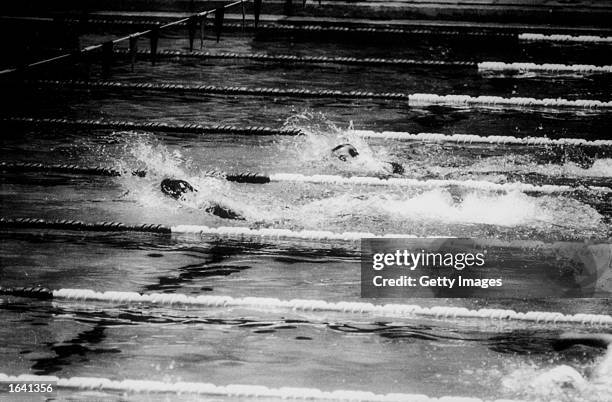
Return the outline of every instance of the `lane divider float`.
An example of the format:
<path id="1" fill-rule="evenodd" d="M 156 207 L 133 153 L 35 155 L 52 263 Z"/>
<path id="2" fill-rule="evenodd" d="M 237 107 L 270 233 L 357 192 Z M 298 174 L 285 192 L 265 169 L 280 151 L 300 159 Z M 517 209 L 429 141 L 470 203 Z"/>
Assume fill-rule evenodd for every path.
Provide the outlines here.
<path id="1" fill-rule="evenodd" d="M 499 136 L 484 136 L 468 134 L 417 133 L 399 132 L 389 131 L 377 132 L 370 130 L 351 130 L 352 133 L 363 138 L 372 138 L 390 140 L 415 141 L 425 142 L 471 144 L 525 145 L 526 146 L 574 146 L 607 147 L 612 146 L 612 140 L 592 140 L 581 138 L 565 138 L 531 137 Z"/>
<path id="2" fill-rule="evenodd" d="M 410 234 L 378 234 L 367 232 L 337 232 L 318 230 L 305 230 L 297 231 L 279 228 L 252 228 L 241 226 L 231 226 L 211 227 L 203 225 L 182 225 L 168 226 L 160 224 L 126 224 L 112 221 L 92 222 L 64 219 L 43 219 L 26 217 L 16 218 L 0 217 L 0 228 L 61 230 L 95 232 L 140 232 L 164 234 L 173 234 L 198 238 L 205 237 L 239 240 L 258 241 L 262 242 L 291 240 L 300 241 L 331 242 L 329 241 L 345 242 L 351 244 L 359 243 L 363 238 L 380 238 L 384 239 L 403 238 L 438 238 L 457 239 L 453 236 L 439 235 L 432 235 L 426 236 Z M 490 247 L 545 250 L 554 250 L 577 246 L 581 247 L 600 244 L 609 244 L 609 242 L 584 241 L 580 242 L 562 241 L 546 242 L 537 240 L 503 239 L 492 238 L 488 239 L 470 239 L 477 245 L 483 247 Z"/>
<path id="3" fill-rule="evenodd" d="M 82 128 L 97 129 L 139 130 L 161 132 L 204 134 L 269 135 L 288 135 L 292 136 L 305 135 L 303 131 L 297 128 L 275 128 L 255 126 L 242 127 L 227 125 L 205 125 L 194 123 L 175 123 L 94 119 L 37 118 L 27 117 L 6 117 L 0 119 L 0 123 L 38 127 Z M 387 131 L 379 132 L 369 130 L 349 130 L 349 133 L 365 138 L 408 141 L 443 143 L 476 144 L 521 145 L 528 146 L 570 146 L 603 147 L 612 146 L 612 140 L 600 139 L 593 140 L 582 138 L 519 137 L 498 135 L 484 136 L 469 134 L 415 133 Z"/>
<path id="4" fill-rule="evenodd" d="M 612 73 L 612 65 L 604 65 L 600 66 L 579 64 L 581 65 L 552 64 L 520 63 L 521 62 L 510 63 L 487 61 L 489 62 L 478 62 L 477 67 L 479 72 L 519 73 L 537 73 L 560 74 L 593 74 Z"/>
<path id="5" fill-rule="evenodd" d="M 540 99 L 529 97 L 515 97 L 507 98 L 496 96 L 444 95 L 420 93 L 375 92 L 367 91 L 343 91 L 339 90 L 284 88 L 273 87 L 269 88 L 259 87 L 229 86 L 202 85 L 191 83 L 163 83 L 112 81 L 56 80 L 34 80 L 26 83 L 35 87 L 56 90 L 106 90 L 129 91 L 151 91 L 205 95 L 234 95 L 315 98 L 368 99 L 406 101 L 409 107 L 440 105 L 469 108 L 529 108 L 566 109 L 578 109 L 598 111 L 612 110 L 612 101 L 588 100 L 581 99 L 571 100 L 560 98 L 546 98 Z"/>
<path id="6" fill-rule="evenodd" d="M 612 65 L 560 64 L 552 64 L 548 63 L 542 64 L 519 62 L 510 63 L 490 61 L 475 62 L 471 61 L 436 60 L 396 58 L 364 58 L 344 56 L 313 56 L 282 54 L 250 53 L 224 52 L 188 51 L 165 49 L 157 52 L 155 56 L 159 58 L 163 57 L 169 61 L 174 62 L 187 58 L 196 59 L 219 60 L 249 60 L 263 62 L 290 63 L 333 64 L 360 66 L 401 67 L 462 68 L 481 72 L 530 73 L 567 74 L 565 73 L 582 74 L 612 73 Z M 119 55 L 132 56 L 132 52 L 127 49 L 117 49 L 113 51 Z M 142 49 L 136 52 L 138 56 L 148 58 L 151 54 L 149 50 Z"/>
<path id="7" fill-rule="evenodd" d="M 457 187 L 471 190 L 509 192 L 516 191 L 547 194 L 566 193 L 580 191 L 589 191 L 603 193 L 612 193 L 612 187 L 555 185 L 546 184 L 540 185 L 518 182 L 501 183 L 473 180 L 464 180 L 434 179 L 422 180 L 396 177 L 382 178 L 367 176 L 357 176 L 347 177 L 336 175 L 305 175 L 293 173 L 282 173 L 264 174 L 248 172 L 227 173 L 214 171 L 203 172 L 203 176 L 216 177 L 232 182 L 257 184 L 276 183 L 299 183 L 322 184 L 399 187 L 422 189 Z M 49 165 L 31 162 L 0 162 L 0 171 L 60 173 L 79 174 L 116 177 L 128 174 L 141 177 L 146 176 L 146 171 L 138 170 L 128 172 L 100 166 L 90 167 L 85 167 L 72 164 L 61 164 Z"/>
<path id="8" fill-rule="evenodd" d="M 538 42 L 564 42 L 569 43 L 573 42 L 580 43 L 607 44 L 612 43 L 612 37 L 607 36 L 585 35 L 548 34 L 534 33 L 521 33 L 517 36 L 520 41 Z"/>
<path id="9" fill-rule="evenodd" d="M 0 373 L 0 382 L 21 383 L 25 382 L 46 383 L 53 384 L 60 388 L 88 391 L 107 391 L 114 392 L 156 394 L 160 393 L 171 394 L 189 394 L 246 399 L 261 398 L 272 398 L 282 400 L 317 400 L 347 402 L 351 401 L 358 402 L 370 401 L 375 402 L 404 402 L 408 401 L 421 402 L 485 402 L 479 398 L 446 396 L 441 398 L 434 398 L 419 394 L 392 393 L 386 394 L 376 394 L 372 392 L 351 390 L 343 390 L 325 391 L 313 388 L 284 387 L 278 388 L 271 388 L 260 385 L 240 385 L 236 384 L 224 385 L 216 385 L 211 383 L 173 382 L 128 379 L 122 380 L 112 380 L 107 378 L 91 377 L 78 377 L 64 378 L 53 376 L 44 376 L 27 374 L 11 375 Z M 507 398 L 498 402 L 513 402 Z"/>
<path id="10" fill-rule="evenodd" d="M 398 304 L 387 304 L 381 305 L 363 302 L 328 302 L 321 300 L 300 299 L 282 300 L 275 298 L 250 297 L 238 298 L 227 296 L 191 296 L 183 294 L 174 294 L 160 293 L 142 294 L 135 292 L 123 292 L 113 291 L 99 292 L 88 289 L 67 289 L 51 290 L 39 287 L 0 287 L 0 295 L 34 298 L 86 302 L 134 303 L 169 306 L 175 305 L 219 308 L 245 308 L 261 310 L 289 310 L 303 312 L 323 312 L 380 316 L 395 318 L 409 318 L 422 317 L 440 319 L 480 319 L 494 321 L 512 321 L 536 323 L 565 324 L 573 324 L 585 326 L 612 326 L 612 316 L 597 314 L 565 314 L 558 312 L 535 311 L 519 312 L 509 309 L 490 309 L 486 308 L 474 310 L 463 307 L 442 306 L 424 307 L 418 305 Z"/>

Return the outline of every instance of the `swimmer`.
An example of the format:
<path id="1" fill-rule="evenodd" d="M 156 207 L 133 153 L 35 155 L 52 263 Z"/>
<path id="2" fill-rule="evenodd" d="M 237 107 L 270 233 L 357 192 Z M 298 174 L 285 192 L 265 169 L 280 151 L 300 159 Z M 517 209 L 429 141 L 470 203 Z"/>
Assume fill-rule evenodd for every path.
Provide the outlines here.
<path id="1" fill-rule="evenodd" d="M 346 162 L 351 159 L 356 157 L 360 154 L 353 145 L 349 143 L 345 143 L 337 146 L 332 149 L 332 155 L 344 162 Z M 386 166 L 385 165 L 385 170 L 393 174 L 404 174 L 404 169 L 402 165 L 396 162 L 384 162 Z"/>
<path id="2" fill-rule="evenodd" d="M 344 162 L 350 159 L 358 156 L 359 154 L 356 148 L 352 144 L 347 143 L 336 146 L 332 150 L 332 154 L 339 159 Z"/>
<path id="3" fill-rule="evenodd" d="M 513 346 L 519 347 L 516 351 L 529 353 L 543 351 L 550 352 L 549 347 L 564 355 L 566 350 L 570 352 L 568 356 L 575 358 L 577 352 L 582 356 L 596 357 L 582 347 L 604 350 L 604 357 L 595 361 L 596 365 L 579 368 L 574 368 L 567 364 L 554 364 L 552 368 L 539 369 L 535 370 L 522 368 L 503 378 L 503 384 L 510 389 L 518 390 L 539 396 L 546 396 L 545 400 L 560 400 L 555 397 L 564 396 L 563 400 L 572 400 L 569 396 L 568 391 L 584 392 L 594 385 L 595 389 L 603 383 L 608 383 L 612 375 L 612 333 L 593 333 L 589 334 L 565 332 L 552 338 L 546 339 L 546 344 L 542 343 L 539 337 L 533 338 L 533 343 L 529 342 L 530 336 L 525 337 L 521 335 L 516 339 L 521 341 Z M 513 347 L 507 350 L 513 351 Z M 579 348 L 573 352 L 573 348 Z M 533 349 L 529 350 L 530 345 Z"/>
<path id="4" fill-rule="evenodd" d="M 164 179 L 161 183 L 161 190 L 164 194 L 168 195 L 177 200 L 181 198 L 185 193 L 190 192 L 197 192 L 197 190 L 187 182 L 183 180 L 169 179 Z"/>
<path id="5" fill-rule="evenodd" d="M 583 390 L 590 384 L 595 384 L 609 381 L 612 367 L 612 334 L 598 333 L 592 334 L 562 333 L 553 343 L 553 348 L 558 351 L 564 350 L 577 345 L 607 349 L 607 353 L 597 366 L 583 375 L 576 369 L 564 364 L 555 367 L 537 376 L 529 383 L 530 387 L 536 390 L 550 390 L 551 386 L 555 386 L 562 390 L 570 389 Z"/>
<path id="6" fill-rule="evenodd" d="M 184 180 L 172 179 L 163 179 L 160 186 L 163 193 L 179 201 L 186 193 L 199 192 L 191 184 Z M 226 219 L 244 220 L 244 217 L 228 208 L 222 206 L 217 203 L 211 203 L 213 204 L 205 208 L 205 211 L 219 217 Z"/>

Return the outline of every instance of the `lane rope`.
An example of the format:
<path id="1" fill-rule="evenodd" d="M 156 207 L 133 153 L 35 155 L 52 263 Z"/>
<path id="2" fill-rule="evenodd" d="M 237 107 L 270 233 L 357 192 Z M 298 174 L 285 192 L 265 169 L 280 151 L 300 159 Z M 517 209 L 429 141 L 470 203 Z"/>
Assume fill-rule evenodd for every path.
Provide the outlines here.
<path id="1" fill-rule="evenodd" d="M 507 145 L 517 145 L 540 146 L 556 145 L 563 146 L 586 146 L 597 147 L 612 146 L 612 140 L 591 140 L 580 138 L 560 138 L 556 139 L 544 137 L 525 137 L 503 136 L 484 136 L 469 134 L 420 133 L 396 132 L 391 131 L 377 132 L 369 130 L 352 130 L 352 133 L 364 138 L 373 138 L 393 140 L 433 142 L 446 142 L 470 144 L 475 143 Z"/>
<path id="2" fill-rule="evenodd" d="M 118 81 L 49 80 L 36 80 L 28 83 L 37 87 L 61 90 L 65 89 L 90 90 L 143 90 L 169 92 L 182 92 L 203 95 L 241 95 L 310 98 L 374 99 L 407 101 L 408 106 L 420 106 L 443 105 L 458 107 L 513 108 L 567 108 L 597 110 L 605 110 L 612 109 L 612 101 L 589 100 L 547 99 L 539 99 L 527 97 L 517 97 L 507 98 L 495 96 L 443 95 L 414 93 L 414 94 L 386 92 L 323 90 L 287 88 L 274 88 L 203 85 L 184 83 L 157 83 L 145 82 L 141 83 Z"/>
<path id="3" fill-rule="evenodd" d="M 450 27 L 410 27 L 396 28 L 376 26 L 349 26 L 301 24 L 269 23 L 259 23 L 257 28 L 247 24 L 246 29 L 241 22 L 232 22 L 228 21 L 223 24 L 224 29 L 241 32 L 276 33 L 285 34 L 289 33 L 340 34 L 369 34 L 402 36 L 406 35 L 423 36 L 438 36 L 464 38 L 493 38 L 517 41 L 517 32 L 506 32 L 493 28 L 479 28 L 467 27 L 463 29 L 454 29 Z M 88 23 L 96 25 L 137 26 L 151 26 L 157 25 L 165 19 L 130 18 L 94 17 L 88 19 Z M 65 21 L 71 23 L 78 23 L 79 19 L 66 17 Z M 186 26 L 185 21 L 174 25 L 177 26 Z M 206 21 L 206 27 L 213 26 L 212 22 Z"/>
<path id="4" fill-rule="evenodd" d="M 253 135 L 299 135 L 304 134 L 301 130 L 288 128 L 280 129 L 265 127 L 242 127 L 223 125 L 204 125 L 192 123 L 178 123 L 144 122 L 116 120 L 86 119 L 42 118 L 20 117 L 6 117 L 0 119 L 0 123 L 26 125 L 46 127 L 67 127 L 97 129 L 137 130 L 179 133 L 210 134 L 219 133 Z M 565 146 L 578 146 L 599 147 L 612 146 L 612 140 L 592 140 L 581 138 L 560 138 L 556 139 L 544 137 L 520 137 L 496 135 L 486 136 L 467 134 L 415 133 L 386 131 L 378 132 L 367 130 L 349 130 L 354 134 L 364 138 L 443 143 L 445 142 L 470 144 L 475 143 L 507 145 L 546 146 L 552 145 Z"/>
<path id="5" fill-rule="evenodd" d="M 20 383 L 24 382 L 51 383 L 60 388 L 83 390 L 92 390 L 150 394 L 155 393 L 190 394 L 252 399 L 257 398 L 272 398 L 286 400 L 303 400 L 348 401 L 397 402 L 413 401 L 417 402 L 485 402 L 479 398 L 446 396 L 439 399 L 420 394 L 408 394 L 400 393 L 378 394 L 366 391 L 344 390 L 324 391 L 314 388 L 283 387 L 279 388 L 271 388 L 260 385 L 245 385 L 233 384 L 221 386 L 210 383 L 178 382 L 165 382 L 161 381 L 125 379 L 120 381 L 96 377 L 78 377 L 64 378 L 53 376 L 46 376 L 23 374 L 17 376 L 0 373 L 0 382 Z M 498 402 L 512 402 L 514 401 L 505 399 Z"/>
<path id="6" fill-rule="evenodd" d="M 560 98 L 549 98 L 539 99 L 528 97 L 515 97 L 507 98 L 496 96 L 479 96 L 475 97 L 467 95 L 448 95 L 426 94 L 409 94 L 409 106 L 416 106 L 445 105 L 451 106 L 466 107 L 491 107 L 495 108 L 506 107 L 531 108 L 568 108 L 591 109 L 612 109 L 612 101 L 586 100 L 571 100 Z"/>
<path id="7" fill-rule="evenodd" d="M 97 166 L 95 167 L 85 167 L 73 164 L 56 164 L 50 165 L 33 162 L 0 162 L 0 170 L 4 171 L 19 172 L 36 172 L 59 173 L 81 174 L 103 176 L 117 177 L 123 175 L 124 173 L 115 169 Z M 136 171 L 132 174 L 140 176 L 144 176 L 147 172 L 140 171 Z"/>
<path id="8" fill-rule="evenodd" d="M 339 56 L 335 57 L 323 56 L 312 56 L 281 54 L 251 53 L 221 52 L 211 52 L 195 51 L 189 52 L 177 50 L 159 50 L 156 56 L 160 56 L 173 60 L 179 60 L 183 58 L 215 59 L 246 60 L 299 63 L 311 63 L 316 64 L 320 63 L 331 64 L 354 65 L 381 66 L 387 66 L 410 67 L 416 66 L 437 67 L 453 67 L 476 68 L 478 63 L 467 61 L 421 60 L 400 58 L 369 58 L 347 57 Z M 150 50 L 143 49 L 138 51 L 138 54 L 145 57 L 150 56 Z M 116 53 L 122 55 L 130 55 L 128 49 L 117 49 Z"/>
<path id="9" fill-rule="evenodd" d="M 535 311 L 519 312 L 509 309 L 484 309 L 473 310 L 463 307 L 440 306 L 424 307 L 418 305 L 398 304 L 387 304 L 381 305 L 363 302 L 328 302 L 321 300 L 300 299 L 282 300 L 275 298 L 250 297 L 238 298 L 227 296 L 190 296 L 183 294 L 174 294 L 160 293 L 142 294 L 135 292 L 125 292 L 113 291 L 99 292 L 89 289 L 68 289 L 50 290 L 46 288 L 0 287 L 0 294 L 11 296 L 28 297 L 43 299 L 58 299 L 72 301 L 87 301 L 121 303 L 138 303 L 158 305 L 170 305 L 233 308 L 247 308 L 261 310 L 277 309 L 304 312 L 324 312 L 381 316 L 393 318 L 406 318 L 423 317 L 439 319 L 479 319 L 495 321 L 510 321 L 559 324 L 574 324 L 588 326 L 612 326 L 612 316 L 597 314 L 565 314 L 558 312 Z"/>
<path id="10" fill-rule="evenodd" d="M 34 162 L 0 162 L 0 170 L 10 172 L 34 172 L 57 173 L 82 174 L 87 175 L 117 177 L 124 175 L 132 175 L 141 177 L 145 177 L 148 172 L 141 170 L 128 171 L 122 170 L 122 171 L 108 167 L 99 166 L 87 167 L 71 164 L 46 164 Z M 226 173 L 215 170 L 210 170 L 201 173 L 205 176 L 216 177 L 232 182 L 245 183 L 262 184 L 270 182 L 270 177 L 263 174 L 249 172 L 233 173 Z"/>
<path id="11" fill-rule="evenodd" d="M 201 173 L 206 176 L 215 177 L 232 182 L 257 184 L 274 183 L 296 183 L 333 184 L 422 188 L 428 189 L 435 188 L 458 187 L 468 189 L 484 191 L 499 191 L 508 192 L 517 191 L 550 194 L 583 191 L 589 191 L 605 193 L 612 193 L 612 188 L 596 186 L 542 185 L 537 185 L 518 182 L 500 183 L 472 180 L 459 180 L 435 179 L 423 180 L 404 178 L 384 178 L 360 176 L 347 177 L 336 175 L 313 175 L 309 176 L 295 173 L 277 173 L 269 175 L 249 172 L 229 174 L 214 170 Z M 147 176 L 145 171 L 122 172 L 111 168 L 101 167 L 85 167 L 69 164 L 46 165 L 41 163 L 19 162 L 12 163 L 6 162 L 0 162 L 0 170 L 18 172 L 53 172 L 117 177 L 122 175 L 129 174 L 141 177 Z"/>
<path id="12" fill-rule="evenodd" d="M 440 180 L 436 179 L 422 180 L 403 178 L 387 178 L 383 179 L 375 177 L 346 177 L 335 175 L 318 175 L 306 176 L 301 174 L 285 173 L 278 173 L 269 175 L 271 182 L 292 182 L 326 184 L 341 184 L 402 187 L 421 188 L 443 188 L 453 186 L 470 189 L 488 191 L 501 191 L 508 192 L 515 191 L 544 193 L 549 194 L 578 191 L 584 189 L 591 191 L 606 193 L 612 193 L 612 188 L 597 186 L 592 186 L 574 187 L 566 185 L 537 185 L 517 182 L 501 183 L 496 183 L 484 181 L 468 180 Z"/>
<path id="13" fill-rule="evenodd" d="M 550 35 L 537 33 L 521 33 L 518 35 L 518 39 L 523 41 L 540 42 L 565 42 L 588 43 L 601 43 L 603 44 L 612 43 L 612 37 L 608 37 L 591 35 L 572 35 L 554 34 Z"/>
<path id="14" fill-rule="evenodd" d="M 372 58 L 313 56 L 302 56 L 285 54 L 246 53 L 224 52 L 211 52 L 193 51 L 189 52 L 177 50 L 161 50 L 156 53 L 156 57 L 163 57 L 171 61 L 179 61 L 185 58 L 190 58 L 220 60 L 251 60 L 265 62 L 275 62 L 352 65 L 360 66 L 407 67 L 434 67 L 446 68 L 450 67 L 476 69 L 480 72 L 499 72 L 514 73 L 518 72 L 591 74 L 596 73 L 612 73 L 612 66 L 549 64 L 523 63 L 511 63 L 488 61 L 479 62 L 463 61 L 429 60 L 423 60 L 396 58 Z M 150 56 L 150 50 L 142 49 L 136 53 L 142 57 Z M 118 49 L 114 52 L 121 55 L 131 55 L 128 49 Z"/>
<path id="15" fill-rule="evenodd" d="M 118 222 L 88 222 L 64 219 L 45 219 L 24 217 L 16 218 L 0 217 L 0 228 L 29 228 L 80 231 L 107 232 L 124 232 L 128 231 L 171 234 L 199 238 L 203 236 L 241 241 L 246 240 L 250 242 L 259 241 L 277 241 L 288 240 L 325 242 L 334 241 L 352 243 L 358 243 L 364 238 L 380 238 L 384 239 L 403 238 L 437 238 L 456 239 L 456 237 L 441 235 L 424 236 L 411 234 L 378 234 L 367 232 L 337 232 L 317 230 L 305 230 L 297 231 L 279 228 L 261 228 L 257 229 L 241 226 L 229 226 L 211 227 L 203 225 L 183 225 L 167 226 L 159 224 L 141 224 L 129 225 Z M 600 243 L 560 241 L 548 242 L 537 240 L 507 240 L 493 238 L 489 239 L 471 239 L 476 244 L 482 247 L 490 247 L 524 249 L 554 250 L 577 246 L 596 245 Z"/>
<path id="16" fill-rule="evenodd" d="M 28 83 L 34 86 L 55 89 L 85 89 L 90 90 L 94 89 L 117 90 L 151 90 L 167 92 L 185 92 L 203 95 L 245 95 L 268 96 L 290 96 L 308 98 L 330 97 L 364 99 L 372 98 L 377 99 L 408 100 L 410 95 L 402 93 L 379 93 L 363 91 L 318 90 L 287 88 L 268 88 L 258 87 L 252 88 L 241 86 L 225 86 L 203 85 L 184 83 L 164 83 L 142 82 L 107 81 L 96 80 L 92 81 L 76 80 L 36 80 Z"/>
<path id="17" fill-rule="evenodd" d="M 258 126 L 249 126 L 241 127 L 229 125 L 205 125 L 194 123 L 175 123 L 126 121 L 122 120 L 80 119 L 48 118 L 10 117 L 6 118 L 0 118 L 0 122 L 18 124 L 25 124 L 35 126 L 43 126 L 100 129 L 138 130 L 149 131 L 172 132 L 181 132 L 199 134 L 225 134 L 248 135 L 298 135 L 302 132 L 298 129 L 280 129 Z"/>
<path id="18" fill-rule="evenodd" d="M 33 218 L 10 218 L 0 217 L 0 228 L 5 228 L 9 227 L 18 228 L 34 228 L 64 230 L 115 232 L 124 232 L 128 231 L 133 232 L 160 233 L 171 233 L 171 228 L 160 224 L 150 224 L 128 225 L 118 222 L 107 221 L 99 222 L 87 222 L 75 220 L 63 219 L 57 219 L 53 220 Z"/>
<path id="19" fill-rule="evenodd" d="M 236 32 L 259 32 L 289 34 L 309 33 L 314 34 L 377 34 L 399 36 L 408 35 L 421 36 L 437 36 L 463 38 L 480 38 L 485 39 L 492 38 L 513 41 L 547 41 L 605 43 L 611 42 L 611 37 L 592 35 L 547 34 L 516 32 L 516 28 L 494 27 L 466 27 L 462 29 L 454 29 L 450 27 L 442 26 L 393 28 L 389 27 L 369 27 L 302 24 L 261 23 L 255 28 L 249 25 L 245 27 L 242 22 L 232 22 L 228 21 L 223 24 L 224 29 Z M 154 19 L 143 17 L 123 18 L 95 16 L 87 19 L 87 24 L 98 25 L 131 26 L 149 27 L 162 24 L 170 19 Z M 42 22 L 40 21 L 52 22 L 52 18 L 41 18 L 6 16 L 0 19 L 31 21 Z M 65 23 L 76 24 L 82 21 L 78 18 L 64 18 Z M 188 26 L 186 22 L 172 23 L 172 25 L 178 27 Z M 207 28 L 214 26 L 213 22 L 206 21 Z M 599 32 L 599 29 L 592 29 L 591 32 Z"/>
<path id="20" fill-rule="evenodd" d="M 481 27 L 465 26 L 460 28 L 449 26 L 406 26 L 397 28 L 381 26 L 361 26 L 319 25 L 309 24 L 307 19 L 301 23 L 260 23 L 256 29 L 248 24 L 245 30 L 251 32 L 256 31 L 260 32 L 265 31 L 273 33 L 325 33 L 404 35 L 427 35 L 438 36 L 486 38 L 492 37 L 498 39 L 532 41 L 549 41 L 607 43 L 612 41 L 612 37 L 593 34 L 587 35 L 553 34 L 547 34 L 527 32 L 518 32 L 516 27 L 493 26 L 487 27 Z M 154 19 L 143 16 L 135 16 L 128 18 L 119 18 L 111 16 L 90 16 L 86 22 L 95 25 L 154 26 L 169 20 L 168 18 L 160 18 Z M 231 22 L 232 17 L 228 15 L 228 21 L 224 23 L 224 27 L 236 31 L 245 32 L 242 22 Z M 64 18 L 65 23 L 78 23 L 82 21 L 78 18 Z M 33 17 L 5 17 L 5 19 L 18 20 L 31 20 Z M 179 22 L 173 26 L 186 26 L 187 22 Z M 53 21 L 50 19 L 36 18 L 36 21 Z M 602 31 L 595 28 L 588 31 L 595 33 Z M 206 26 L 213 26 L 212 21 L 206 21 Z"/>
<path id="21" fill-rule="evenodd" d="M 478 72 L 523 73 L 554 73 L 558 74 L 562 73 L 583 74 L 606 73 L 612 73 L 612 65 L 605 65 L 601 66 L 591 65 L 584 65 L 548 64 L 524 63 L 518 62 L 510 63 L 488 61 L 477 63 Z"/>
<path id="22" fill-rule="evenodd" d="M 47 80 L 46 80 L 41 80 L 30 83 L 33 85 L 46 88 L 61 89 L 85 89 L 130 90 L 151 90 L 169 92 L 186 92 L 204 95 L 245 95 L 268 96 L 290 96 L 306 98 L 319 98 L 323 97 L 361 99 L 407 100 L 409 105 L 424 106 L 428 105 L 483 106 L 501 106 L 505 105 L 524 106 L 539 106 L 552 107 L 556 106 L 588 108 L 612 108 L 612 102 L 606 102 L 591 100 L 540 99 L 530 98 L 507 98 L 488 96 L 473 97 L 465 95 L 407 94 L 403 93 L 379 93 L 364 91 L 318 90 L 287 88 L 255 88 L 172 83 L 140 83 L 116 81 Z"/>

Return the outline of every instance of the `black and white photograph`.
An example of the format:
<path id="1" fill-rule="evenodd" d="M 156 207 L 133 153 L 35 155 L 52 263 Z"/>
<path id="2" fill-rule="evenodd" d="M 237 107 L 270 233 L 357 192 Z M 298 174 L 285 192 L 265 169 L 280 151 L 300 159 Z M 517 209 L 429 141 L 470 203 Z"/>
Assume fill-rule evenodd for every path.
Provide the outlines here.
<path id="1" fill-rule="evenodd" d="M 0 120 L 0 401 L 105 401 L 550 402 L 612 402 L 612 0 L 6 0 L 0 6 L 0 88 L 3 99 Z"/>

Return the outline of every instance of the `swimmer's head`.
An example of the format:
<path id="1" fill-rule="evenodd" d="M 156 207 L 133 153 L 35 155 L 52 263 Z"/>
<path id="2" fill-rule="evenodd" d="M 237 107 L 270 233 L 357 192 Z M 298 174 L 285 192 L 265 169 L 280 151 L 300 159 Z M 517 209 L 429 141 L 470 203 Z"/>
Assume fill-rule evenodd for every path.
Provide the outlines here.
<path id="1" fill-rule="evenodd" d="M 196 192 L 197 190 L 187 182 L 183 180 L 171 179 L 164 179 L 161 183 L 160 187 L 162 192 L 167 195 L 175 199 L 179 199 L 184 194 L 188 192 Z"/>
<path id="2" fill-rule="evenodd" d="M 390 167 L 391 173 L 396 174 L 402 174 L 405 172 L 404 168 L 400 163 L 394 162 L 388 162 Z"/>
<path id="3" fill-rule="evenodd" d="M 332 150 L 332 155 L 333 155 L 342 161 L 346 161 L 359 155 L 357 150 L 352 144 L 347 143 L 336 146 Z"/>

